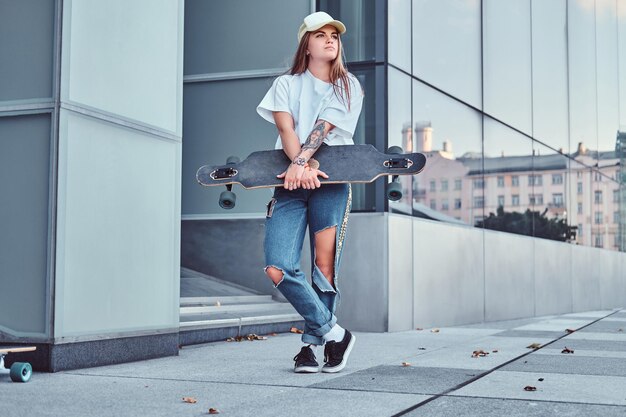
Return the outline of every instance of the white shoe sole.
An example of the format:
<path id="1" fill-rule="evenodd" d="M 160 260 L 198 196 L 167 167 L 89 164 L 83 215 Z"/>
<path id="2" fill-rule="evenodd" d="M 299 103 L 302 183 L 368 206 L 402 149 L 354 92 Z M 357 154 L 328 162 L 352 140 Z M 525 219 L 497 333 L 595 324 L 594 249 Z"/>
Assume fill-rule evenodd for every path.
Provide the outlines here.
<path id="1" fill-rule="evenodd" d="M 347 363 L 348 358 L 350 354 L 356 340 L 356 337 L 352 333 L 352 337 L 350 342 L 344 354 L 343 359 L 341 363 L 334 367 L 330 367 L 324 366 L 323 365 L 322 372 L 327 373 L 336 373 L 344 369 Z"/>
<path id="2" fill-rule="evenodd" d="M 302 366 L 294 368 L 294 372 L 297 373 L 317 373 L 319 372 L 319 368 L 317 367 L 305 366 Z"/>

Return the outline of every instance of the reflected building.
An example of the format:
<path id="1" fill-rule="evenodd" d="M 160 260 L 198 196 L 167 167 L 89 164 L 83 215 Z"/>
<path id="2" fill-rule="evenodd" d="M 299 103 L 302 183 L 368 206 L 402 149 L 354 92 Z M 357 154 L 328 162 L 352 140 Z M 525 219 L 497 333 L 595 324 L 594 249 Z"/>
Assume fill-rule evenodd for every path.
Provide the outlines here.
<path id="1" fill-rule="evenodd" d="M 524 213 L 528 210 L 538 212 L 549 219 L 562 220 L 573 227 L 572 243 L 616 250 L 620 250 L 623 235 L 620 231 L 621 207 L 619 178 L 621 165 L 617 150 L 600 152 L 587 149 L 583 143 L 579 143 L 576 152 L 568 155 L 561 152 L 546 155 L 534 154 L 518 156 L 503 156 L 491 157 L 469 152 L 457 158 L 451 150 L 451 141 L 444 141 L 442 150 L 433 150 L 428 146 L 420 147 L 420 143 L 432 143 L 433 127 L 429 124 L 421 124 L 416 127 L 417 146 L 427 156 L 428 162 L 427 168 L 414 183 L 414 208 L 417 216 L 450 221 L 445 216 L 451 217 L 468 225 L 476 226 L 501 208 L 506 212 Z M 575 210 L 568 212 L 565 198 L 570 198 L 574 203 Z M 440 212 L 441 216 L 434 216 L 432 211 Z M 420 135 L 427 140 L 419 142 Z M 594 170 L 591 164 L 598 164 Z"/>

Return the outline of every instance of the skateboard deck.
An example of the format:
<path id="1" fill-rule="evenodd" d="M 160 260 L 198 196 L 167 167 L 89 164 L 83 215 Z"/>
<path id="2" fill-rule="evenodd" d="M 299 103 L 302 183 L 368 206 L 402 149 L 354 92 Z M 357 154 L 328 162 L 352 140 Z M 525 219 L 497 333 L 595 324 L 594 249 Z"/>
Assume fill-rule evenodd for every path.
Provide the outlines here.
<path id="1" fill-rule="evenodd" d="M 322 146 L 312 157 L 319 162 L 319 169 L 329 175 L 328 179 L 319 177 L 321 184 L 348 183 L 370 183 L 382 176 L 391 176 L 396 180 L 399 175 L 415 175 L 423 170 L 426 162 L 426 157 L 420 153 L 402 153 L 402 148 L 392 147 L 387 154 L 380 152 L 371 145 L 343 145 L 339 146 Z M 226 165 L 204 165 L 197 170 L 196 179 L 202 186 L 226 186 L 228 191 L 220 197 L 220 205 L 224 208 L 234 208 L 234 197 L 231 192 L 232 184 L 239 184 L 247 189 L 276 187 L 284 185 L 284 180 L 276 178 L 285 171 L 291 162 L 282 149 L 253 152 L 243 161 L 239 162 L 237 158 L 231 157 Z M 388 197 L 393 200 L 401 198 L 400 184 L 395 180 L 388 188 Z"/>
<path id="2" fill-rule="evenodd" d="M 12 364 L 9 372 L 11 380 L 15 382 L 28 382 L 32 375 L 32 367 L 30 363 L 26 362 L 16 362 Z M 28 352 L 37 350 L 35 346 L 0 346 L 0 369 L 4 369 L 4 358 L 7 354 L 12 353 Z"/>

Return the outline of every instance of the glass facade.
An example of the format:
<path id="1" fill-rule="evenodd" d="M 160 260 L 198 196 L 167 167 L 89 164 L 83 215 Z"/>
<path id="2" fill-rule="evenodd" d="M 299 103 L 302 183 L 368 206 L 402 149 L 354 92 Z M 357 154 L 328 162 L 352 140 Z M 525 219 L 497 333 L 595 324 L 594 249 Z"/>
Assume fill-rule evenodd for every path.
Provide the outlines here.
<path id="1" fill-rule="evenodd" d="M 384 182 L 355 186 L 354 211 L 390 211 L 437 220 L 593 246 L 602 240 L 604 249 L 616 249 L 621 241 L 622 220 L 622 198 L 612 198 L 620 190 L 619 157 L 615 151 L 617 133 L 626 130 L 626 82 L 621 82 L 626 66 L 626 0 L 513 0 L 509 1 L 407 0 L 319 0 L 314 4 L 304 1 L 290 3 L 289 14 L 296 22 L 313 8 L 326 11 L 350 27 L 344 39 L 347 67 L 360 79 L 365 91 L 365 103 L 354 141 L 373 144 L 381 150 L 393 145 L 427 154 L 427 168 L 418 176 L 402 178 L 403 199 L 391 203 L 384 199 Z M 226 80 L 228 73 L 286 67 L 296 44 L 290 27 L 273 27 L 266 35 L 278 46 L 261 58 L 211 60 L 201 52 L 204 42 L 219 35 L 220 22 L 205 26 L 202 16 L 212 14 L 212 6 L 198 0 L 187 3 L 185 71 L 185 140 L 183 170 L 200 162 L 188 163 L 211 151 L 218 161 L 233 153 L 241 156 L 261 148 L 256 137 L 275 137 L 273 127 L 258 119 L 252 109 L 275 74 L 242 75 Z M 208 115 L 189 108 L 220 107 L 206 98 L 219 90 L 219 98 L 237 93 L 242 100 L 232 110 L 250 102 L 242 117 L 243 139 L 223 141 L 205 137 L 210 125 L 221 138 L 228 134 L 228 106 Z M 216 199 L 205 190 L 193 191 L 195 184 L 183 185 L 183 214 L 220 213 L 218 206 L 205 204 Z M 262 212 L 261 197 L 250 192 L 240 207 L 243 212 Z M 259 49 L 252 40 L 238 46 L 242 56 Z M 203 74 L 210 78 L 200 82 L 190 79 Z M 230 5 L 221 4 L 219 10 L 229 12 Z M 602 203 L 595 203 L 596 195 L 602 195 Z"/>
<path id="2" fill-rule="evenodd" d="M 413 139 L 412 148 L 427 154 L 428 162 L 425 171 L 411 180 L 413 215 L 442 221 L 461 222 L 466 225 L 615 250 L 623 240 L 623 209 L 620 194 L 619 154 L 615 151 L 617 134 L 624 129 L 624 71 L 626 2 L 622 0 L 552 0 L 412 1 L 388 0 L 388 44 L 387 98 L 388 102 L 387 145 L 406 145 Z M 396 44 L 399 36 L 411 40 L 411 66 L 406 58 L 408 47 Z M 389 206 L 394 211 L 406 212 L 407 201 Z M 408 90 L 411 94 L 411 118 L 407 116 Z M 407 23 L 407 10 L 411 13 L 411 23 Z"/>

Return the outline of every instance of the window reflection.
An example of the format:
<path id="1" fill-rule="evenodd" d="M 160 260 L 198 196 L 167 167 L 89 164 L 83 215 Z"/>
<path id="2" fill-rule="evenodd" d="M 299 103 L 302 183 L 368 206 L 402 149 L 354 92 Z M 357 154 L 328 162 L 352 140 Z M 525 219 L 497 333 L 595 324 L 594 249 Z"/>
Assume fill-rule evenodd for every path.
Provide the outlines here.
<path id="1" fill-rule="evenodd" d="M 478 108 L 482 108 L 481 89 L 481 59 L 480 0 L 412 0 L 413 28 L 413 75 Z"/>
<path id="2" fill-rule="evenodd" d="M 482 219 L 484 203 L 473 197 L 482 197 L 481 150 L 481 119 L 478 112 L 452 99 L 417 80 L 413 80 L 413 129 L 415 149 L 426 154 L 427 160 L 426 170 L 414 177 L 413 188 L 413 211 L 414 215 L 443 221 L 473 225 L 476 218 Z"/>
<path id="3" fill-rule="evenodd" d="M 614 146 L 615 134 L 619 127 L 619 98 L 618 75 L 618 52 L 617 13 L 617 2 L 604 0 L 596 2 L 596 26 L 597 92 L 598 107 L 597 111 L 598 123 L 598 149 L 610 149 Z"/>
<path id="4" fill-rule="evenodd" d="M 388 73 L 388 104 L 389 108 L 388 119 L 388 146 L 399 146 L 406 152 L 412 152 L 414 148 L 413 143 L 413 134 L 411 114 L 411 77 L 389 66 Z M 403 197 L 398 201 L 394 202 L 390 201 L 389 206 L 391 210 L 408 214 L 412 213 L 411 205 L 413 185 L 413 176 L 400 176 L 398 180 L 402 185 L 402 191 Z"/>
<path id="5" fill-rule="evenodd" d="M 483 21 L 484 91 L 484 111 L 508 124 L 531 135 L 531 66 L 530 25 L 530 2 L 526 0 L 483 0 L 484 17 Z"/>
<path id="6" fill-rule="evenodd" d="M 566 25 L 566 0 L 532 0 L 532 97 L 533 137 L 557 149 L 561 148 L 567 152 L 569 146 L 568 134 L 567 79 L 567 35 L 563 29 Z"/>

